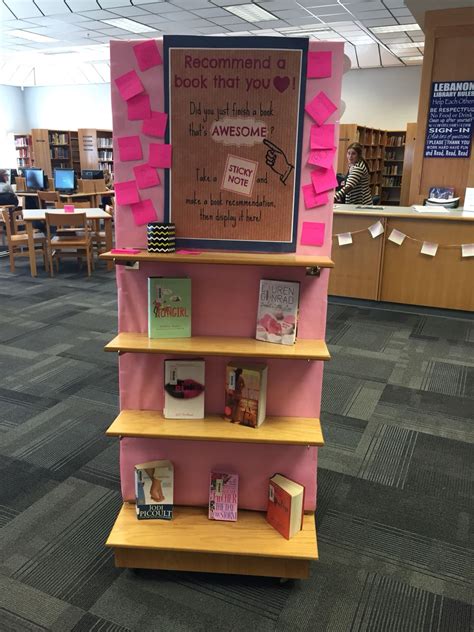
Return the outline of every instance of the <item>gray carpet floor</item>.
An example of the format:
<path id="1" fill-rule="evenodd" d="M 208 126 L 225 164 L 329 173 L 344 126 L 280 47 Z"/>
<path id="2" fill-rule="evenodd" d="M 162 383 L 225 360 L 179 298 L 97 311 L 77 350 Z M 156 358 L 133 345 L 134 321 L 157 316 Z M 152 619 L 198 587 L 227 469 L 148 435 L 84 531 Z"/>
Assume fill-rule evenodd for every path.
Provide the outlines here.
<path id="1" fill-rule="evenodd" d="M 32 280 L 26 263 L 19 262 L 17 275 L 10 274 L 7 261 L 0 258 L 0 528 L 0 632 L 118 632 L 187 631 L 280 632 L 292 630 L 318 632 L 467 632 L 471 629 L 472 543 L 474 368 L 474 323 L 469 314 L 333 300 L 329 306 L 327 339 L 334 358 L 326 365 L 321 416 L 327 444 L 320 452 L 317 520 L 320 560 L 313 565 L 310 580 L 280 585 L 273 579 L 114 569 L 112 554 L 103 545 L 121 504 L 118 473 L 118 442 L 103 435 L 118 410 L 117 358 L 101 350 L 116 330 L 116 292 L 114 276 L 100 266 L 90 280 L 70 262 L 54 280 L 42 273 Z"/>

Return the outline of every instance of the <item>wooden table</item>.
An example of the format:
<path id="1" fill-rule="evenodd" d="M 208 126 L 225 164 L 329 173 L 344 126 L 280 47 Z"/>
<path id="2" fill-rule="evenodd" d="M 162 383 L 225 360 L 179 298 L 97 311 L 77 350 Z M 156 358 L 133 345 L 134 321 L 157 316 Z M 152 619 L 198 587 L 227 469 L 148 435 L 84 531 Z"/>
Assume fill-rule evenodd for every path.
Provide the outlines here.
<path id="1" fill-rule="evenodd" d="M 25 222 L 28 236 L 28 241 L 29 255 L 31 274 L 33 277 L 37 276 L 36 256 L 34 251 L 33 224 L 34 221 L 45 221 L 45 212 L 54 213 L 64 213 L 63 209 L 32 209 L 23 211 L 23 218 Z M 87 219 L 94 220 L 104 219 L 106 246 L 109 251 L 112 247 L 112 216 L 106 212 L 99 208 L 85 208 L 76 210 L 79 213 L 85 212 Z M 107 270 L 113 270 L 113 261 L 107 261 Z"/>
<path id="2" fill-rule="evenodd" d="M 88 200 L 93 207 L 98 207 L 101 202 L 101 197 L 113 197 L 115 192 L 112 190 L 104 190 L 106 191 L 92 192 L 78 192 L 70 194 L 59 194 L 60 200 L 72 205 L 75 201 L 84 200 Z"/>
<path id="3" fill-rule="evenodd" d="M 353 245 L 338 246 L 337 238 L 333 240 L 332 258 L 336 264 L 330 275 L 329 294 L 380 301 L 472 311 L 474 307 L 474 258 L 462 258 L 460 245 L 474 243 L 474 213 L 458 209 L 447 212 L 419 212 L 410 207 L 385 206 L 381 209 L 360 209 L 353 205 L 334 205 L 333 235 L 348 232 L 353 234 Z M 420 253 L 423 240 L 440 245 L 434 258 Z M 385 233 L 380 237 L 373 239 L 366 228 L 379 220 L 383 223 Z M 394 228 L 413 239 L 406 238 L 401 246 L 387 240 Z M 459 244 L 457 248 L 445 248 L 441 246 Z"/>

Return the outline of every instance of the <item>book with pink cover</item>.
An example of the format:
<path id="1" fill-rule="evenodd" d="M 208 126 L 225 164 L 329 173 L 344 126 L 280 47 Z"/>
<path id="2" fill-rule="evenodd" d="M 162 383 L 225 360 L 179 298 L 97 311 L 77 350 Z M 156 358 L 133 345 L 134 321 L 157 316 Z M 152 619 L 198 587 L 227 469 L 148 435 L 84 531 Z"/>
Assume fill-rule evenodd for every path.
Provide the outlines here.
<path id="1" fill-rule="evenodd" d="M 209 500 L 209 511 L 208 515 L 209 519 L 225 521 L 237 521 L 238 495 L 238 475 L 219 472 L 211 472 L 210 477 Z"/>
<path id="2" fill-rule="evenodd" d="M 298 314 L 299 294 L 299 282 L 294 282 L 262 279 L 260 283 L 259 302 L 257 316 L 256 339 L 279 344 L 290 345 L 295 344 Z"/>

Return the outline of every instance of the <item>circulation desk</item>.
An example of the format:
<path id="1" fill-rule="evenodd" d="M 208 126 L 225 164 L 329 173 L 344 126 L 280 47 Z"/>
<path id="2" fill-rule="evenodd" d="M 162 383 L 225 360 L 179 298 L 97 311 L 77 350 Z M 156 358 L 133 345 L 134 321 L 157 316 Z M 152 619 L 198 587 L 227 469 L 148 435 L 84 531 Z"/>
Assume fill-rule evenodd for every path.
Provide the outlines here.
<path id="1" fill-rule="evenodd" d="M 330 275 L 329 290 L 330 295 L 470 311 L 474 311 L 474 257 L 461 257 L 461 244 L 474 244 L 474 213 L 458 209 L 447 212 L 419 212 L 410 207 L 386 206 L 381 209 L 359 209 L 352 205 L 335 205 L 334 212 L 332 257 L 335 266 Z M 420 253 L 423 241 L 440 244 L 435 257 Z M 385 228 L 382 236 L 373 239 L 367 228 L 379 220 Z M 387 240 L 394 228 L 408 236 L 400 246 Z M 336 234 L 352 232 L 352 245 L 339 246 Z M 442 245 L 460 245 L 456 247 L 446 248 Z"/>

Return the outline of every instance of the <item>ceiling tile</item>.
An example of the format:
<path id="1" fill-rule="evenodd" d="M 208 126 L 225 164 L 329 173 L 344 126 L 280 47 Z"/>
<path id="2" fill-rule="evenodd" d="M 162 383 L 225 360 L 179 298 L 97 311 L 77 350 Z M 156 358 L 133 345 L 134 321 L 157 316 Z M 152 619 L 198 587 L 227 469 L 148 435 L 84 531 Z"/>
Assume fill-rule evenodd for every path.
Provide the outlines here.
<path id="1" fill-rule="evenodd" d="M 99 0 L 100 7 L 105 10 L 110 9 L 114 9 L 124 7 L 130 7 L 131 4 L 130 0 Z M 149 0 L 152 1 L 157 1 L 155 0 Z M 136 4 L 138 3 L 133 3 Z"/>
<path id="2" fill-rule="evenodd" d="M 298 0 L 298 3 L 302 6 L 307 8 L 314 7 L 333 5 L 336 5 L 341 4 L 336 0 Z"/>
<path id="3" fill-rule="evenodd" d="M 197 9 L 193 9 L 194 14 L 207 19 L 215 17 L 226 17 L 229 13 L 225 9 L 218 7 L 210 7 L 212 8 Z"/>
<path id="4" fill-rule="evenodd" d="M 245 26 L 249 27 L 249 25 L 253 24 L 234 15 L 228 13 L 228 17 L 222 17 L 214 18 L 211 20 L 213 23 L 225 26 L 232 24 L 235 25 L 239 24 L 243 27 Z"/>
<path id="5" fill-rule="evenodd" d="M 81 15 L 91 20 L 99 20 L 112 19 L 118 17 L 113 12 L 102 10 L 95 10 L 93 11 L 81 11 Z"/>
<path id="6" fill-rule="evenodd" d="M 331 16 L 334 18 L 333 21 L 339 20 L 341 16 L 347 15 L 346 16 L 350 15 L 342 5 L 332 5 L 328 6 L 323 6 L 311 8 L 308 9 L 312 15 L 320 17 L 327 19 L 327 16 Z"/>
<path id="7" fill-rule="evenodd" d="M 393 54 L 388 51 L 382 47 L 380 47 L 380 54 L 382 62 L 382 66 L 386 67 L 391 66 L 398 66 L 403 65 L 401 61 Z"/>
<path id="8" fill-rule="evenodd" d="M 66 3 L 62 0 L 36 0 L 35 3 L 39 8 L 45 15 L 53 15 L 70 14 L 71 12 Z"/>
<path id="9" fill-rule="evenodd" d="M 61 15 L 61 22 L 77 23 L 84 22 L 88 20 L 88 18 L 76 13 L 68 13 L 70 14 Z"/>
<path id="10" fill-rule="evenodd" d="M 2 30 L 15 29 L 28 29 L 36 25 L 32 22 L 28 21 L 16 20 L 5 20 L 7 21 L 2 21 L 1 26 L 3 27 Z"/>
<path id="11" fill-rule="evenodd" d="M 397 25 L 398 23 L 396 19 L 394 18 L 386 18 L 382 19 L 371 19 L 361 20 L 361 23 L 365 26 L 369 27 L 378 26 L 386 26 Z"/>
<path id="12" fill-rule="evenodd" d="M 357 55 L 360 69 L 361 68 L 380 67 L 380 63 L 379 48 L 377 44 L 367 45 L 357 46 Z"/>
<path id="13" fill-rule="evenodd" d="M 201 28 L 199 29 L 200 33 L 205 35 L 216 34 L 221 33 L 226 31 L 226 27 L 219 26 L 217 25 L 213 25 L 215 26 L 210 26 Z"/>
<path id="14" fill-rule="evenodd" d="M 277 9 L 273 9 L 271 12 L 276 16 L 281 19 L 302 18 L 308 17 L 309 15 L 308 11 L 301 9 L 295 8 L 297 9 L 285 10 Z M 268 5 L 265 10 L 269 11 Z"/>
<path id="15" fill-rule="evenodd" d="M 409 24 L 416 23 L 416 20 L 412 17 L 400 17 L 399 16 L 398 21 L 400 24 Z"/>
<path id="16" fill-rule="evenodd" d="M 171 0 L 171 4 L 176 6 L 188 10 L 209 8 L 211 6 L 208 0 Z"/>
<path id="17" fill-rule="evenodd" d="M 362 2 L 359 0 L 353 3 L 343 2 L 343 5 L 346 6 L 348 11 L 356 15 L 361 12 L 373 11 L 378 10 L 386 10 L 386 8 L 381 0 L 370 1 L 366 2 Z"/>
<path id="18" fill-rule="evenodd" d="M 413 17 L 409 9 L 405 8 L 401 8 L 397 9 L 392 9 L 391 12 L 394 16 L 399 17 Z"/>
<path id="19" fill-rule="evenodd" d="M 392 18 L 391 12 L 385 9 L 380 10 L 370 11 L 359 10 L 354 12 L 354 14 L 359 20 L 372 19 L 377 19 Z"/>
<path id="20" fill-rule="evenodd" d="M 139 16 L 148 16 L 151 14 L 144 9 L 139 7 L 131 6 L 120 7 L 110 8 L 110 12 L 118 16 L 126 17 L 135 19 Z"/>
<path id="21" fill-rule="evenodd" d="M 391 9 L 396 8 L 401 8 L 405 7 L 405 1 L 403 0 L 384 0 L 384 2 L 387 8 Z"/>
<path id="22" fill-rule="evenodd" d="M 98 6 L 95 0 L 67 0 L 68 5 L 73 12 L 80 12 L 96 10 Z"/>
<path id="23" fill-rule="evenodd" d="M 31 17 L 37 17 L 42 15 L 41 11 L 38 8 L 31 0 L 8 0 L 5 4 L 16 17 L 20 19 L 25 19 Z"/>

